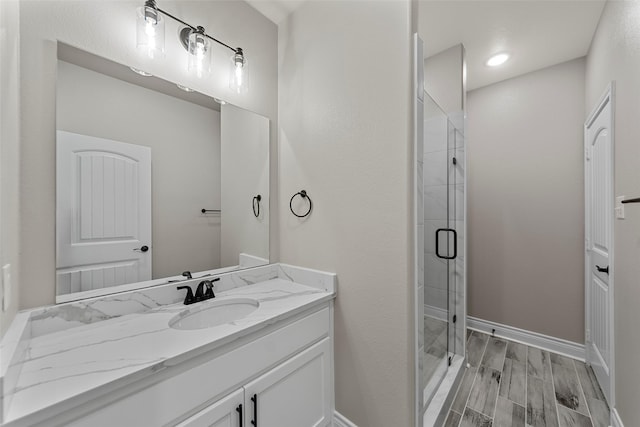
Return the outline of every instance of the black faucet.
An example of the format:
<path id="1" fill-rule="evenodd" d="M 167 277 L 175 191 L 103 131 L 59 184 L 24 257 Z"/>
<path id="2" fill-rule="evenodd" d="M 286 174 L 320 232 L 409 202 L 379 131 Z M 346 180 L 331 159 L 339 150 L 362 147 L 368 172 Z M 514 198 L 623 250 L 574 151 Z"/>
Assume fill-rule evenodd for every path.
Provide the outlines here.
<path id="1" fill-rule="evenodd" d="M 184 305 L 188 305 L 193 303 L 195 302 L 194 297 L 192 290 L 190 286 L 178 286 L 176 290 L 187 289 L 187 293 L 184 300 Z"/>
<path id="2" fill-rule="evenodd" d="M 177 287 L 178 290 L 187 289 L 187 293 L 184 300 L 184 305 L 187 305 L 202 301 L 209 299 L 215 298 L 215 295 L 213 291 L 214 284 L 213 282 L 219 281 L 221 278 L 212 278 L 214 279 L 201 281 L 198 285 L 194 294 L 190 286 L 181 286 Z"/>

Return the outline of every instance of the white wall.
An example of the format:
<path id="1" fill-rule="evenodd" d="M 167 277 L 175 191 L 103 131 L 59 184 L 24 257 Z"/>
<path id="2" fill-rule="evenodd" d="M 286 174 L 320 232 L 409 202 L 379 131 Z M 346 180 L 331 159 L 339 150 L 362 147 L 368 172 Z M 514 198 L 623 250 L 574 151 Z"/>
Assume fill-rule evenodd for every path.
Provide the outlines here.
<path id="1" fill-rule="evenodd" d="M 241 253 L 265 259 L 269 259 L 269 231 L 268 226 L 270 218 L 268 206 L 269 194 L 269 123 L 267 119 L 249 111 L 228 104 L 221 107 L 221 130 L 222 140 L 221 153 L 223 158 L 221 174 L 222 186 L 221 194 L 222 220 L 221 241 L 221 261 L 223 265 L 233 265 L 238 263 L 238 255 Z M 253 197 L 261 194 L 261 201 L 256 203 L 257 218 L 254 214 Z"/>
<path id="2" fill-rule="evenodd" d="M 19 59 L 19 5 L 17 1 L 3 0 L 0 4 L 0 266 L 10 264 L 11 276 L 11 284 L 4 284 L 10 287 L 10 293 L 8 311 L 4 311 L 0 304 L 0 338 L 4 334 L 19 307 L 19 227 L 20 223 L 19 212 L 19 158 L 20 140 L 19 117 L 20 104 L 19 95 L 20 81 L 19 72 L 20 68 Z M 4 297 L 0 294 L 0 300 Z"/>
<path id="3" fill-rule="evenodd" d="M 21 91 L 22 135 L 20 189 L 20 204 L 22 220 L 20 239 L 22 254 L 21 309 L 53 303 L 55 262 L 54 253 L 55 218 L 48 213 L 54 211 L 55 197 L 55 150 L 55 95 L 56 39 L 113 61 L 143 69 L 162 78 L 191 87 L 208 95 L 218 97 L 267 117 L 276 125 L 277 111 L 277 27 L 243 1 L 164 1 L 162 7 L 184 19 L 209 29 L 220 39 L 244 48 L 250 64 L 251 88 L 247 95 L 234 95 L 228 88 L 228 54 L 223 48 L 215 50 L 214 64 L 219 64 L 210 79 L 200 80 L 186 72 L 186 53 L 177 39 L 178 26 L 169 20 L 166 26 L 166 59 L 151 61 L 143 57 L 136 48 L 135 9 L 142 4 L 138 1 L 97 1 L 84 0 L 75 2 L 61 1 L 21 1 Z M 275 158 L 275 131 L 272 135 L 271 158 Z M 277 194 L 276 180 L 272 179 L 271 198 Z M 271 162 L 271 170 L 275 173 L 278 164 Z M 271 251 L 277 261 L 277 250 Z"/>
<path id="4" fill-rule="evenodd" d="M 608 1 L 606 5 L 587 57 L 586 72 L 586 114 L 590 113 L 604 92 L 610 81 L 615 80 L 616 87 L 614 111 L 615 131 L 615 196 L 625 195 L 629 198 L 640 196 L 640 3 L 636 1 Z M 640 425 L 640 406 L 637 401 L 640 394 L 640 370 L 637 365 L 640 352 L 640 335 L 637 328 L 640 323 L 640 218 L 640 204 L 626 206 L 626 220 L 615 220 L 615 259 L 613 267 L 615 296 L 615 331 L 616 407 L 625 426 Z"/>
<path id="5" fill-rule="evenodd" d="M 467 97 L 468 117 L 468 245 L 469 315 L 480 318 L 580 343 L 584 342 L 584 212 L 583 155 L 584 91 L 585 59 L 577 59 L 469 92 Z"/>
<path id="6" fill-rule="evenodd" d="M 282 262 L 336 272 L 340 281 L 335 316 L 335 373 L 337 410 L 360 427 L 410 426 L 413 422 L 414 385 L 413 308 L 413 255 L 411 248 L 413 160 L 411 134 L 411 4 L 407 1 L 354 2 L 350 1 L 307 1 L 279 26 L 280 210 Z M 298 219 L 289 212 L 289 197 L 304 188 L 313 200 L 313 211 L 308 218 Z"/>
<path id="7" fill-rule="evenodd" d="M 111 77 L 62 61 L 58 61 L 57 98 L 57 129 L 66 131 L 150 147 L 152 160 L 152 278 L 180 275 L 184 270 L 201 271 L 221 267 L 220 260 L 221 219 L 219 215 L 201 215 L 201 208 L 219 209 L 221 200 L 221 167 L 220 112 Z M 239 252 L 236 252 L 235 262 L 226 265 L 237 265 Z"/>

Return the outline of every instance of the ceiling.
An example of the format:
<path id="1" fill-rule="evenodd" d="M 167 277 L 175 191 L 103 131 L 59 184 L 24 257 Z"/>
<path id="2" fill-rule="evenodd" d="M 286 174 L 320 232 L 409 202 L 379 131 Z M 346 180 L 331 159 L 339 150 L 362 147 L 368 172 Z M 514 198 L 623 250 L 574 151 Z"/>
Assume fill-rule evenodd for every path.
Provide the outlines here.
<path id="1" fill-rule="evenodd" d="M 526 73 L 586 55 L 606 0 L 510 0 L 496 1 L 474 0 L 452 0 L 442 1 L 424 0 L 419 2 L 419 31 L 425 45 L 425 58 L 460 43 L 464 44 L 466 50 L 467 72 L 467 89 L 471 90 Z M 508 52 L 511 57 L 505 64 L 494 68 L 484 65 L 490 56 L 500 52 Z"/>
<path id="2" fill-rule="evenodd" d="M 461 43 L 465 45 L 467 65 L 467 89 L 471 90 L 586 55 L 606 0 L 503 0 L 499 1 L 477 0 L 419 0 L 419 33 L 425 44 L 425 58 Z M 277 24 L 306 1 L 323 1 L 319 0 L 247 0 L 250 5 Z M 490 56 L 500 52 L 508 52 L 512 58 L 504 64 L 494 68 L 486 67 L 485 62 Z"/>
<path id="3" fill-rule="evenodd" d="M 276 24 L 279 24 L 288 14 L 292 12 L 307 0 L 246 0 L 250 5 Z"/>

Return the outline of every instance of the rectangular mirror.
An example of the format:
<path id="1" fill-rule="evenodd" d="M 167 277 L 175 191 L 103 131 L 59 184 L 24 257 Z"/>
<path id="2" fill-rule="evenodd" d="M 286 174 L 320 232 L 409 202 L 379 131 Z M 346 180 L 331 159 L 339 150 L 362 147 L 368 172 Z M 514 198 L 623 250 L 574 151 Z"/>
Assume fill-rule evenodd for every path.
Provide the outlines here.
<path id="1" fill-rule="evenodd" d="M 56 166 L 56 303 L 184 279 L 182 272 L 189 272 L 194 278 L 269 263 L 269 119 L 153 76 L 144 76 L 138 71 L 58 42 Z"/>

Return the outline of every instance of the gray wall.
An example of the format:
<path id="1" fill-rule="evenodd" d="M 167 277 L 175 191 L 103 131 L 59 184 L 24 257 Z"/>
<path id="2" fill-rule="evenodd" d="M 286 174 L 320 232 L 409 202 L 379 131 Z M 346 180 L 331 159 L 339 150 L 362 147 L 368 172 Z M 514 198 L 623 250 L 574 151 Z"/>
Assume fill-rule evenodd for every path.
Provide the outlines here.
<path id="1" fill-rule="evenodd" d="M 584 219 L 583 154 L 584 92 L 584 59 L 577 59 L 469 92 L 467 97 L 468 117 L 468 266 L 469 315 L 480 318 L 580 343 L 584 343 Z"/>
<path id="2" fill-rule="evenodd" d="M 454 115 L 459 116 L 464 108 L 465 93 L 464 92 L 464 48 L 461 43 L 429 57 L 424 60 L 425 90 L 444 111 L 448 115 Z"/>
<path id="3" fill-rule="evenodd" d="M 256 112 L 269 118 L 273 129 L 277 127 L 277 27 L 245 2 L 239 1 L 164 1 L 162 7 L 182 18 L 211 30 L 216 37 L 245 49 L 250 65 L 251 88 L 246 95 L 234 95 L 228 87 L 228 68 L 222 65 L 229 63 L 229 55 L 225 49 L 215 49 L 214 54 L 214 70 L 210 78 L 201 80 L 186 71 L 186 54 L 176 36 L 178 25 L 169 20 L 166 25 L 166 58 L 153 61 L 143 57 L 136 47 L 135 32 L 136 19 L 135 9 L 142 4 L 138 1 L 26 1 L 20 2 L 21 48 L 21 87 L 22 141 L 21 147 L 20 202 L 22 222 L 20 231 L 21 257 L 21 309 L 54 303 L 55 258 L 54 253 L 55 219 L 53 215 L 55 203 L 55 122 L 56 40 L 60 41 L 114 61 L 143 69 L 157 76 L 192 88 L 208 95 L 224 99 L 236 105 Z M 277 198 L 275 130 L 273 130 L 271 146 L 271 198 Z M 277 260 L 277 238 L 273 238 L 271 254 Z M 271 236 L 277 236 L 277 228 L 271 228 Z"/>
<path id="4" fill-rule="evenodd" d="M 339 279 L 339 296 L 336 301 L 335 326 L 336 409 L 360 427 L 412 426 L 414 377 L 413 322 L 413 271 L 410 232 L 413 170 L 410 96 L 411 70 L 410 3 L 399 1 L 355 2 L 350 1 L 308 1 L 279 26 L 279 82 L 281 226 L 281 260 L 287 263 L 336 272 Z M 304 188 L 313 200 L 314 210 L 306 219 L 298 219 L 289 212 L 289 197 Z"/>
<path id="5" fill-rule="evenodd" d="M 200 208 L 219 209 L 221 200 L 221 169 L 220 112 L 89 70 L 63 61 L 59 61 L 57 85 L 57 129 L 66 131 L 150 147 L 152 159 L 152 278 L 159 278 L 177 275 L 186 270 L 201 271 L 221 267 L 221 219 L 219 215 L 201 215 Z M 237 265 L 239 252 L 235 252 L 235 262 L 227 265 Z"/>
<path id="6" fill-rule="evenodd" d="M 10 287 L 10 299 L 8 309 L 6 313 L 0 305 L 0 339 L 5 332 L 19 307 L 19 227 L 20 223 L 19 214 L 19 152 L 20 146 L 19 111 L 20 107 L 19 92 L 20 82 L 19 73 L 20 69 L 19 58 L 19 9 L 17 1 L 4 1 L 0 2 L 0 30 L 2 34 L 0 41 L 0 199 L 0 266 L 10 264 L 11 276 L 11 284 L 4 284 Z M 0 301 L 4 296 L 0 295 Z"/>
<path id="7" fill-rule="evenodd" d="M 269 254 L 269 231 L 268 227 L 270 216 L 267 208 L 269 197 L 269 166 L 268 145 L 269 123 L 265 118 L 251 112 L 226 104 L 221 107 L 221 133 L 222 139 L 221 152 L 223 159 L 221 173 L 222 188 L 221 192 L 222 222 L 221 237 L 221 265 L 234 265 L 238 263 L 238 254 L 243 253 L 265 259 Z M 252 203 L 257 194 L 261 195 L 258 218 L 254 215 Z"/>
<path id="8" fill-rule="evenodd" d="M 586 114 L 590 113 L 604 92 L 610 81 L 616 81 L 614 112 L 615 131 L 615 196 L 623 195 L 640 198 L 640 3 L 636 1 L 609 1 L 606 5 L 588 55 L 586 69 Z M 626 205 L 626 220 L 615 220 L 614 244 L 615 258 L 613 268 L 614 279 L 615 337 L 616 407 L 625 426 L 640 425 L 640 407 L 638 401 L 640 394 L 640 370 L 637 363 L 640 352 L 640 335 L 638 331 L 640 320 L 640 205 Z"/>

